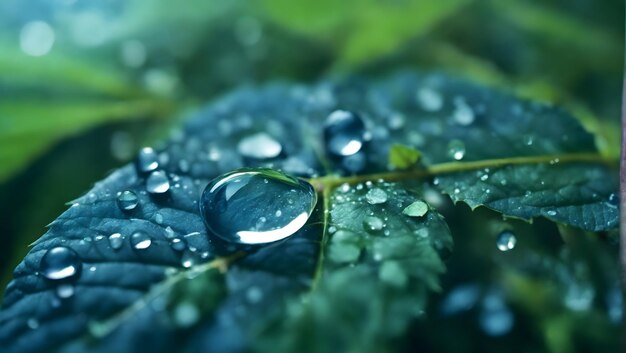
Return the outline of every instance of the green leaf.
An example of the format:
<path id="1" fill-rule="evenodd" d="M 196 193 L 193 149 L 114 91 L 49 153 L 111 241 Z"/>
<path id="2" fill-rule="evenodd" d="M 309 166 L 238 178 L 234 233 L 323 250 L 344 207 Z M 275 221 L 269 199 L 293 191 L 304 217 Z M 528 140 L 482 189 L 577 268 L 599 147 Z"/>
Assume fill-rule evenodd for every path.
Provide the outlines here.
<path id="1" fill-rule="evenodd" d="M 443 0 L 435 2 L 427 2 L 412 0 L 399 3 L 370 0 L 363 0 L 352 2 L 320 1 L 299 3 L 283 0 L 265 0 L 262 7 L 272 20 L 292 30 L 322 39 L 332 45 L 338 53 L 340 65 L 356 65 L 371 61 L 391 53 L 409 40 L 425 34 L 439 22 L 459 11 L 469 0 Z"/>
<path id="2" fill-rule="evenodd" d="M 306 352 L 378 352 L 385 350 L 390 340 L 402 334 L 411 320 L 421 316 L 425 307 L 427 290 L 440 290 L 438 276 L 446 269 L 438 252 L 450 251 L 452 240 L 447 224 L 437 211 L 431 210 L 422 218 L 410 217 L 402 213 L 405 205 L 412 204 L 417 199 L 401 185 L 393 183 L 378 183 L 368 187 L 360 186 L 334 191 L 330 199 L 331 209 L 329 223 L 332 234 L 328 234 L 326 254 L 318 269 L 321 273 L 313 291 L 305 295 L 304 299 L 295 300 L 287 304 L 287 311 L 277 324 L 266 332 L 261 343 L 263 351 Z M 380 189 L 389 195 L 389 201 L 382 204 L 368 204 L 365 196 L 370 189 Z"/>
<path id="3" fill-rule="evenodd" d="M 407 169 L 411 167 L 415 166 L 421 155 L 419 151 L 409 146 L 399 144 L 395 144 L 391 146 L 389 154 L 389 164 L 397 169 Z"/>

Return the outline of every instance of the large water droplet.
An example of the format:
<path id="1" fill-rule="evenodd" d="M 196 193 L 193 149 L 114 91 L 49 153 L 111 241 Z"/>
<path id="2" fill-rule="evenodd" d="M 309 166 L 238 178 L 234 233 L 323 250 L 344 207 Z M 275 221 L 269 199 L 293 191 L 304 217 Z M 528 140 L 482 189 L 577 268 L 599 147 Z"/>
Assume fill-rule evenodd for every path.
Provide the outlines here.
<path id="1" fill-rule="evenodd" d="M 501 251 L 507 251 L 512 250 L 515 246 L 517 241 L 516 237 L 514 233 L 510 231 L 502 231 L 498 236 L 496 242 L 497 248 Z"/>
<path id="2" fill-rule="evenodd" d="M 156 171 L 153 171 L 149 176 L 146 181 L 146 190 L 153 194 L 162 194 L 167 192 L 170 188 L 170 183 L 168 178 L 165 172 L 160 170 Z"/>
<path id="3" fill-rule="evenodd" d="M 73 250 L 67 247 L 56 247 L 47 251 L 43 256 L 40 263 L 40 271 L 44 277 L 50 280 L 67 280 L 75 277 L 80 274 L 82 267 L 82 263 L 77 253 Z"/>
<path id="4" fill-rule="evenodd" d="M 370 190 L 369 190 L 366 195 L 366 199 L 369 204 L 380 204 L 384 203 L 388 200 L 388 196 L 386 192 L 383 190 L 379 188 L 374 188 Z"/>
<path id="5" fill-rule="evenodd" d="M 245 157 L 256 159 L 270 159 L 279 156 L 282 150 L 282 145 L 268 134 L 262 132 L 243 138 L 239 143 L 237 147 L 240 154 Z"/>
<path id="6" fill-rule="evenodd" d="M 117 202 L 118 206 L 121 209 L 126 211 L 135 209 L 139 202 L 137 195 L 132 191 L 128 190 L 122 192 L 118 195 Z"/>
<path id="7" fill-rule="evenodd" d="M 202 194 L 201 203 L 201 211 L 206 225 L 215 234 L 226 241 L 243 244 L 265 244 L 283 239 L 295 233 L 305 224 L 314 208 L 317 198 L 314 188 L 310 184 L 282 173 L 268 169 L 241 169 L 222 175 L 211 181 Z M 281 217 L 273 217 L 280 210 Z"/>
<path id="8" fill-rule="evenodd" d="M 133 233 L 130 239 L 131 244 L 135 249 L 140 250 L 145 250 L 151 245 L 152 241 L 148 234 L 144 232 L 140 231 Z"/>
<path id="9" fill-rule="evenodd" d="M 119 250 L 123 245 L 124 237 L 119 233 L 113 233 L 115 234 L 111 234 L 108 238 L 109 244 L 113 250 Z"/>
<path id="10" fill-rule="evenodd" d="M 137 168 L 142 172 L 150 172 L 155 170 L 159 167 L 158 156 L 156 152 L 150 147 L 145 147 L 141 149 L 137 158 Z"/>
<path id="11" fill-rule="evenodd" d="M 466 151 L 465 146 L 463 142 L 459 140 L 451 140 L 448 145 L 448 155 L 455 160 L 459 161 L 463 159 Z"/>
<path id="12" fill-rule="evenodd" d="M 359 115 L 353 112 L 344 110 L 336 110 L 328 116 L 324 130 L 324 137 L 327 149 L 331 154 L 342 157 L 354 155 L 362 149 L 364 143 L 366 130 L 364 122 Z"/>

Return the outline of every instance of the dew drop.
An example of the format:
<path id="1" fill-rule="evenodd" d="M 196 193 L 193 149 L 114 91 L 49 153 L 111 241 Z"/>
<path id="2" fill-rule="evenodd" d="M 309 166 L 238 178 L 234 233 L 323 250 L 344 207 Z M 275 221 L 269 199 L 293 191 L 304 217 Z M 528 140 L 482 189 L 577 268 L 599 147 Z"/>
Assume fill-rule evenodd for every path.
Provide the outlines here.
<path id="1" fill-rule="evenodd" d="M 549 216 L 555 216 L 557 215 L 557 211 L 553 210 L 549 210 L 545 213 Z"/>
<path id="2" fill-rule="evenodd" d="M 118 195 L 117 202 L 119 208 L 125 211 L 132 210 L 136 208 L 139 202 L 139 200 L 137 196 L 133 191 L 127 190 L 122 192 Z"/>
<path id="3" fill-rule="evenodd" d="M 324 129 L 324 137 L 327 150 L 333 155 L 343 157 L 354 155 L 362 149 L 365 139 L 364 137 L 366 132 L 365 125 L 359 115 L 353 112 L 344 110 L 336 110 L 328 116 Z"/>
<path id="4" fill-rule="evenodd" d="M 517 240 L 515 235 L 512 231 L 505 230 L 499 234 L 496 241 L 496 245 L 499 250 L 505 252 L 511 250 L 515 247 Z"/>
<path id="5" fill-rule="evenodd" d="M 465 146 L 463 142 L 459 140 L 451 140 L 448 145 L 448 155 L 453 159 L 458 161 L 463 159 L 465 155 L 466 151 Z"/>
<path id="6" fill-rule="evenodd" d="M 149 176 L 146 181 L 146 189 L 149 193 L 156 194 L 162 194 L 167 192 L 170 188 L 170 183 L 168 177 L 164 171 L 157 170 L 152 172 Z"/>
<path id="7" fill-rule="evenodd" d="M 119 250 L 123 245 L 124 237 L 119 233 L 113 233 L 115 234 L 111 234 L 108 238 L 109 244 L 113 250 Z"/>
<path id="8" fill-rule="evenodd" d="M 56 289 L 56 294 L 58 298 L 63 299 L 67 299 L 73 296 L 75 291 L 74 286 L 70 284 L 60 284 Z"/>
<path id="9" fill-rule="evenodd" d="M 373 231 L 378 231 L 382 230 L 384 226 L 384 222 L 380 218 L 373 216 L 369 216 L 364 219 L 364 226 L 366 230 Z"/>
<path id="10" fill-rule="evenodd" d="M 385 203 L 388 199 L 388 197 L 387 193 L 383 190 L 379 188 L 373 188 L 368 191 L 366 195 L 366 199 L 368 203 L 373 205 L 376 204 L 381 204 Z"/>
<path id="11" fill-rule="evenodd" d="M 203 192 L 201 199 L 201 212 L 207 227 L 210 231 L 225 241 L 241 244 L 265 244 L 284 239 L 295 233 L 306 223 L 314 208 L 317 201 L 317 196 L 313 187 L 308 183 L 277 171 L 264 168 L 256 169 L 240 169 L 220 176 L 211 181 Z M 276 215 L 280 210 L 280 217 L 271 217 Z"/>
<path id="12" fill-rule="evenodd" d="M 186 246 L 186 244 L 184 240 L 180 238 L 174 238 L 170 240 L 170 245 L 172 248 L 173 249 L 177 251 L 181 251 L 185 250 Z"/>
<path id="13" fill-rule="evenodd" d="M 34 318 L 31 318 L 27 320 L 27 325 L 30 329 L 34 330 L 38 328 L 39 326 L 39 322 L 38 320 Z"/>
<path id="14" fill-rule="evenodd" d="M 158 156 L 154 149 L 150 147 L 145 147 L 140 150 L 137 159 L 137 166 L 140 171 L 145 173 L 150 172 L 155 170 L 159 167 Z"/>
<path id="15" fill-rule="evenodd" d="M 282 145 L 268 134 L 263 132 L 261 132 L 241 139 L 237 147 L 239 153 L 243 156 L 249 158 L 262 160 L 275 158 L 279 156 L 282 150 Z"/>
<path id="16" fill-rule="evenodd" d="M 618 207 L 620 202 L 619 197 L 616 193 L 611 193 L 608 198 L 607 201 L 607 205 L 611 207 Z"/>
<path id="17" fill-rule="evenodd" d="M 146 233 L 141 231 L 136 231 L 138 232 L 133 233 L 130 239 L 130 240 L 132 247 L 138 250 L 145 250 L 145 249 L 149 248 L 152 242 L 151 238 Z"/>
<path id="18" fill-rule="evenodd" d="M 177 305 L 174 311 L 173 316 L 174 322 L 180 327 L 188 327 L 192 326 L 197 323 L 200 318 L 200 314 L 199 309 L 192 303 L 188 302 L 184 302 Z"/>
<path id="19" fill-rule="evenodd" d="M 47 251 L 43 256 L 40 263 L 40 271 L 43 276 L 50 280 L 56 281 L 63 280 L 68 280 L 76 277 L 80 274 L 82 267 L 82 263 L 77 253 L 73 250 L 67 247 L 56 247 Z"/>
<path id="20" fill-rule="evenodd" d="M 419 200 L 414 202 L 408 206 L 403 210 L 403 214 L 413 217 L 421 217 L 425 215 L 428 211 L 428 205 L 423 201 Z"/>
<path id="21" fill-rule="evenodd" d="M 181 259 L 181 265 L 185 268 L 190 268 L 196 264 L 197 262 L 197 257 L 195 253 L 191 251 L 186 251 L 182 254 Z"/>
<path id="22" fill-rule="evenodd" d="M 417 91 L 416 96 L 417 100 L 421 106 L 425 111 L 434 112 L 440 110 L 443 106 L 443 98 L 440 93 L 430 88 L 422 88 Z"/>
<path id="23" fill-rule="evenodd" d="M 471 107 L 467 104 L 463 98 L 456 98 L 454 104 L 455 102 L 455 110 L 453 114 L 454 121 L 459 125 L 466 126 L 470 125 L 474 122 L 475 118 L 475 114 Z"/>

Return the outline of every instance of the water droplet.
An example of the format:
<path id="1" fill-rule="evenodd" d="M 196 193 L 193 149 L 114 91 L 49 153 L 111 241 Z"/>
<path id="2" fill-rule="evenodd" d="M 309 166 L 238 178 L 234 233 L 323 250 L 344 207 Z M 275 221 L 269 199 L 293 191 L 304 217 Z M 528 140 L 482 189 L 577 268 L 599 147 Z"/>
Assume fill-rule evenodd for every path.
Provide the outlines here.
<path id="1" fill-rule="evenodd" d="M 140 150 L 137 159 L 137 166 L 140 171 L 145 173 L 150 172 L 155 170 L 159 167 L 158 156 L 154 149 L 150 147 L 145 147 Z"/>
<path id="2" fill-rule="evenodd" d="M 197 255 L 193 252 L 189 250 L 183 253 L 181 257 L 181 265 L 185 268 L 190 268 L 196 264 L 198 260 Z"/>
<path id="3" fill-rule="evenodd" d="M 483 300 L 483 306 L 479 318 L 479 322 L 481 327 L 485 333 L 491 336 L 501 336 L 507 334 L 512 329 L 514 322 L 514 317 L 501 295 L 496 293 L 489 293 Z"/>
<path id="4" fill-rule="evenodd" d="M 251 303 L 259 303 L 263 298 L 263 292 L 258 287 L 252 286 L 246 291 L 246 299 Z"/>
<path id="5" fill-rule="evenodd" d="M 475 118 L 475 114 L 471 107 L 466 103 L 464 99 L 459 97 L 455 99 L 454 104 L 455 102 L 455 110 L 453 114 L 454 121 L 460 125 L 466 126 L 470 125 L 474 122 Z"/>
<path id="6" fill-rule="evenodd" d="M 127 190 L 122 192 L 118 195 L 117 202 L 119 208 L 126 211 L 135 209 L 139 202 L 139 200 L 137 196 L 133 191 Z"/>
<path id="7" fill-rule="evenodd" d="M 193 303 L 187 302 L 182 302 L 176 306 L 173 314 L 174 322 L 180 327 L 189 327 L 195 324 L 200 318 L 200 314 L 198 309 Z"/>
<path id="8" fill-rule="evenodd" d="M 419 200 L 414 202 L 408 206 L 403 210 L 403 214 L 413 217 L 421 217 L 425 215 L 428 211 L 428 205 L 423 201 Z"/>
<path id="9" fill-rule="evenodd" d="M 525 135 L 524 137 L 523 135 L 523 140 L 524 144 L 528 145 L 529 146 L 533 145 L 534 141 L 534 136 L 532 135 Z"/>
<path id="10" fill-rule="evenodd" d="M 545 213 L 549 216 L 555 216 L 557 215 L 557 211 L 553 210 L 549 210 Z"/>
<path id="11" fill-rule="evenodd" d="M 620 202 L 620 200 L 618 194 L 615 193 L 611 193 L 608 198 L 607 201 L 607 205 L 611 207 L 618 207 Z"/>
<path id="12" fill-rule="evenodd" d="M 43 56 L 49 53 L 52 48 L 55 41 L 55 34 L 53 28 L 48 23 L 41 21 L 32 21 L 23 26 L 20 32 L 20 48 L 27 55 L 36 57 Z"/>
<path id="13" fill-rule="evenodd" d="M 365 129 L 365 124 L 358 114 L 350 111 L 342 110 L 336 110 L 328 116 L 324 129 L 324 137 L 327 149 L 332 155 L 344 157 L 353 155 L 360 151 L 364 143 Z"/>
<path id="14" fill-rule="evenodd" d="M 380 218 L 372 216 L 371 216 L 364 218 L 364 226 L 366 230 L 374 231 L 378 231 L 383 229 L 384 225 L 384 222 Z"/>
<path id="15" fill-rule="evenodd" d="M 451 140 L 448 145 L 448 155 L 455 160 L 461 160 L 464 158 L 466 151 L 465 146 L 463 142 L 459 140 Z"/>
<path id="16" fill-rule="evenodd" d="M 480 289 L 477 285 L 471 284 L 464 284 L 466 285 L 461 285 L 451 290 L 441 304 L 441 310 L 444 315 L 453 315 L 472 309 L 478 301 L 480 296 Z"/>
<path id="17" fill-rule="evenodd" d="M 381 204 L 385 203 L 388 199 L 388 197 L 387 193 L 383 190 L 379 188 L 373 188 L 368 191 L 366 195 L 366 199 L 368 203 L 373 205 L 376 204 Z"/>
<path id="18" fill-rule="evenodd" d="M 170 245 L 172 248 L 173 249 L 177 251 L 181 251 L 185 250 L 186 246 L 186 244 L 184 240 L 180 238 L 174 238 L 170 240 Z"/>
<path id="19" fill-rule="evenodd" d="M 72 249 L 65 247 L 56 247 L 47 251 L 43 256 L 40 263 L 40 271 L 44 277 L 50 280 L 66 280 L 74 278 L 80 274 L 82 267 L 82 263 L 77 253 Z"/>
<path id="20" fill-rule="evenodd" d="M 165 193 L 170 189 L 170 185 L 168 177 L 164 171 L 157 170 L 152 172 L 149 176 L 146 181 L 146 190 L 153 194 L 161 194 Z"/>
<path id="21" fill-rule="evenodd" d="M 63 299 L 67 299 L 73 296 L 75 291 L 74 286 L 70 284 L 60 284 L 56 289 L 56 293 L 57 297 Z"/>
<path id="22" fill-rule="evenodd" d="M 496 242 L 497 248 L 501 251 L 505 252 L 506 251 L 512 250 L 515 246 L 517 241 L 515 234 L 511 231 L 505 230 L 498 235 Z"/>
<path id="23" fill-rule="evenodd" d="M 210 182 L 203 192 L 201 200 L 201 211 L 206 225 L 213 233 L 226 241 L 243 244 L 264 244 L 284 239 L 298 231 L 307 221 L 314 208 L 317 201 L 317 196 L 313 187 L 308 183 L 271 169 L 260 168 L 258 169 L 241 169 L 220 176 Z M 267 215 L 275 215 L 280 209 L 281 217 L 270 217 Z M 259 221 L 265 218 L 265 222 Z M 263 182 L 268 179 L 268 183 Z"/>
<path id="24" fill-rule="evenodd" d="M 424 110 L 431 112 L 437 111 L 441 109 L 443 105 L 443 98 L 440 93 L 430 88 L 425 87 L 418 90 L 416 96 L 419 103 Z"/>
<path id="25" fill-rule="evenodd" d="M 119 250 L 123 245 L 124 237 L 119 233 L 113 233 L 115 234 L 111 234 L 108 238 L 109 244 L 113 250 Z"/>
<path id="26" fill-rule="evenodd" d="M 244 138 L 240 141 L 237 147 L 239 153 L 243 156 L 249 158 L 262 160 L 275 158 L 279 156 L 282 150 L 282 145 L 268 134 L 263 132 L 262 132 Z"/>
<path id="27" fill-rule="evenodd" d="M 131 242 L 132 247 L 138 250 L 144 250 L 151 246 L 152 241 L 150 237 L 146 233 L 141 231 L 136 231 L 138 232 L 133 233 L 130 239 L 130 244 Z"/>
<path id="28" fill-rule="evenodd" d="M 38 320 L 34 318 L 31 318 L 27 320 L 27 326 L 31 329 L 37 329 L 39 326 L 39 322 Z"/>

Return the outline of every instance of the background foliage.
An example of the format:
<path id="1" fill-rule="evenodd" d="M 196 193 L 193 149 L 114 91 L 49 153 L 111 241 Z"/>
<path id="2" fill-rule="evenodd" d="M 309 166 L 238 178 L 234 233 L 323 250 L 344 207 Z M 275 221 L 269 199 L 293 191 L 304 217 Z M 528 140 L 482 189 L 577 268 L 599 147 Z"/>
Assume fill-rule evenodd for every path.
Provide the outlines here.
<path id="1" fill-rule="evenodd" d="M 37 1 L 1 0 L 0 9 L 0 208 L 5 217 L 0 226 L 0 267 L 5 284 L 13 267 L 49 222 L 65 209 L 64 203 L 84 192 L 107 172 L 129 160 L 139 146 L 152 143 L 187 112 L 236 86 L 260 83 L 279 78 L 311 83 L 325 75 L 352 73 L 376 76 L 401 68 L 445 71 L 528 97 L 556 103 L 573 112 L 596 137 L 597 146 L 610 158 L 618 155 L 620 99 L 624 49 L 623 26 L 624 4 L 621 0 L 504 0 L 376 1 L 372 0 L 295 2 L 282 0 L 244 1 L 189 1 L 183 6 L 174 6 L 162 0 L 90 2 L 78 0 Z M 450 259 L 441 294 L 435 298 L 429 319 L 418 327 L 408 344 L 461 351 L 459 347 L 505 349 L 529 336 L 540 342 L 536 348 L 552 352 L 583 351 L 604 351 L 603 347 L 585 347 L 590 342 L 614 347 L 620 317 L 614 308 L 620 297 L 617 285 L 606 285 L 617 277 L 615 235 L 578 236 L 548 223 L 518 224 L 521 242 L 515 253 L 499 253 L 493 243 L 502 221 L 487 213 L 471 218 L 465 211 L 446 213 L 459 251 Z M 513 333 L 494 339 L 481 329 L 480 318 L 490 294 L 504 291 L 517 320 Z M 54 30 L 54 43 L 49 53 L 38 58 L 25 55 L 20 45 L 26 23 L 45 20 Z M 591 298 L 595 304 L 591 310 L 574 310 L 560 293 L 584 293 L 585 285 L 595 283 L 604 288 Z M 449 295 L 460 288 L 477 292 L 475 304 L 450 316 L 443 308 Z M 546 258 L 534 265 L 543 277 L 528 279 L 515 271 L 539 253 Z M 613 324 L 603 319 L 608 311 Z"/>

